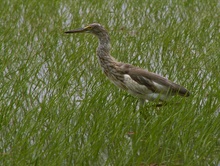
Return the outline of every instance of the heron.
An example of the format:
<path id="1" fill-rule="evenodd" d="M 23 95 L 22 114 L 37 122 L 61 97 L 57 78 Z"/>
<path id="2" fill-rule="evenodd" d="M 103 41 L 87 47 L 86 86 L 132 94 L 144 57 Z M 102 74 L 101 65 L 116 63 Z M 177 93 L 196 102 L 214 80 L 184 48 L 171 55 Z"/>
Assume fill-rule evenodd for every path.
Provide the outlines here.
<path id="1" fill-rule="evenodd" d="M 164 77 L 157 74 L 141 68 L 134 66 L 130 64 L 117 61 L 114 57 L 112 57 L 110 53 L 111 49 L 110 39 L 109 35 L 107 31 L 101 24 L 97 23 L 93 23 L 81 28 L 76 29 L 68 31 L 64 33 L 89 33 L 94 35 L 98 38 L 99 42 L 96 52 L 100 65 L 104 73 L 109 79 L 110 81 L 118 87 L 126 91 L 132 95 L 138 98 L 140 102 L 140 105 L 144 105 L 145 101 L 163 102 L 167 102 L 171 97 L 175 95 L 179 95 L 187 98 L 190 94 L 189 90 L 180 85 L 173 82 Z"/>

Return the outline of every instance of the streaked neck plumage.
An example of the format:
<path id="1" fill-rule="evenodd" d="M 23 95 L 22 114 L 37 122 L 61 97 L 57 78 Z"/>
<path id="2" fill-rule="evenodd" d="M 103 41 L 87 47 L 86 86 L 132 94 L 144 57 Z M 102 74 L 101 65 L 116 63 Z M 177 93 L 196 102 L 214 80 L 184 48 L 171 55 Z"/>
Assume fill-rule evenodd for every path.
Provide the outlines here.
<path id="1" fill-rule="evenodd" d="M 99 44 L 97 48 L 97 54 L 99 61 L 100 64 L 103 69 L 104 71 L 106 67 L 112 67 L 110 66 L 114 67 L 111 64 L 115 62 L 115 59 L 111 56 L 110 55 L 111 44 L 110 43 L 110 38 L 107 32 L 103 31 L 98 33 L 103 33 L 101 34 L 95 35 L 97 36 L 99 40 Z"/>
<path id="2" fill-rule="evenodd" d="M 117 86 L 118 86 L 123 89 L 127 89 L 126 88 L 123 83 L 124 75 L 123 75 L 118 71 L 119 67 L 118 67 L 121 63 L 116 61 L 110 54 L 111 45 L 110 44 L 110 38 L 107 32 L 105 31 L 101 32 L 98 32 L 103 34 L 99 34 L 95 36 L 97 36 L 99 40 L 99 44 L 97 48 L 97 53 L 98 59 L 104 73 L 110 80 L 112 82 Z"/>

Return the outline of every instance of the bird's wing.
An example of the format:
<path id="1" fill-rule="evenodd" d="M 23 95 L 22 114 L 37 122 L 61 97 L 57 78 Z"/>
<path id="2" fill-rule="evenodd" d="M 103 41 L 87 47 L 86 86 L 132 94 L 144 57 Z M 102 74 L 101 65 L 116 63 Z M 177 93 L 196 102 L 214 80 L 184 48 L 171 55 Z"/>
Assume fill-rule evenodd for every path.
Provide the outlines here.
<path id="1" fill-rule="evenodd" d="M 139 84 L 144 85 L 150 90 L 154 92 L 161 93 L 165 93 L 178 94 L 182 96 L 189 96 L 189 91 L 183 87 L 179 85 L 174 83 L 167 79 L 161 76 L 151 72 L 144 70 L 140 68 L 134 67 L 128 64 L 127 64 L 123 66 L 123 67 L 128 75 L 136 82 Z"/>

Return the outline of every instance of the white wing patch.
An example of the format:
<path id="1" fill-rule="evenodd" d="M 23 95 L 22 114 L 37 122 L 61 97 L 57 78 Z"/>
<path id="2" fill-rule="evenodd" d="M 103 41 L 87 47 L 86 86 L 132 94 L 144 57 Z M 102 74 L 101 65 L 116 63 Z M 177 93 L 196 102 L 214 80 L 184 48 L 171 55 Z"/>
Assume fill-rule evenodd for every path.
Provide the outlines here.
<path id="1" fill-rule="evenodd" d="M 156 93 L 147 88 L 145 85 L 141 85 L 132 79 L 129 75 L 125 74 L 124 77 L 124 81 L 125 85 L 127 88 L 129 93 L 141 99 L 150 100 L 148 101 L 158 100 L 156 99 L 164 100 L 168 99 L 168 96 L 165 94 L 160 93 Z M 167 88 L 155 82 L 153 82 L 156 87 L 160 90 L 164 92 L 168 91 L 167 90 Z"/>
<path id="2" fill-rule="evenodd" d="M 136 96 L 138 96 L 138 94 L 142 95 L 150 93 L 151 93 L 153 92 L 146 87 L 146 86 L 138 84 L 137 82 L 132 79 L 129 75 L 125 74 L 124 77 L 124 82 L 129 92 L 130 93 Z"/>
<path id="3" fill-rule="evenodd" d="M 167 93 L 169 89 L 167 87 L 157 83 L 153 81 L 153 83 L 157 89 L 163 93 Z"/>

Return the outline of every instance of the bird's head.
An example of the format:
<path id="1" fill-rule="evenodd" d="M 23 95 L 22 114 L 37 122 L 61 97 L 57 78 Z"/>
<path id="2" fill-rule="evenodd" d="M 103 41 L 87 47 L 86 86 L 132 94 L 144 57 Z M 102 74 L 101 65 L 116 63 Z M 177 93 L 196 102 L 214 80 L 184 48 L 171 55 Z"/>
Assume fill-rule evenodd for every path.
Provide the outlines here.
<path id="1" fill-rule="evenodd" d="M 84 27 L 85 28 L 80 28 L 73 30 L 67 31 L 64 33 L 85 33 L 83 32 L 89 33 L 96 34 L 94 35 L 100 36 L 98 35 L 104 32 L 106 32 L 104 28 L 100 24 L 96 23 L 91 23 L 93 24 L 90 24 Z"/>

